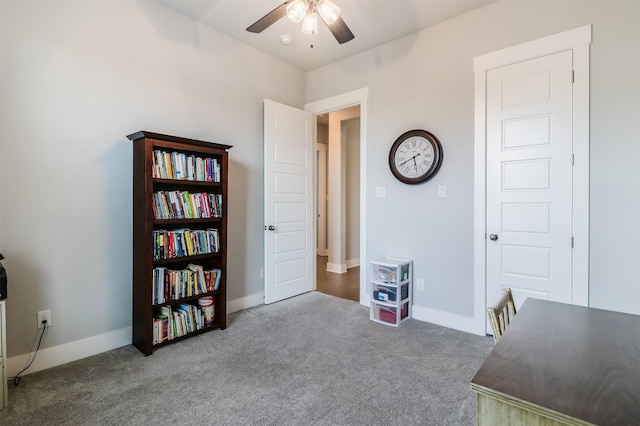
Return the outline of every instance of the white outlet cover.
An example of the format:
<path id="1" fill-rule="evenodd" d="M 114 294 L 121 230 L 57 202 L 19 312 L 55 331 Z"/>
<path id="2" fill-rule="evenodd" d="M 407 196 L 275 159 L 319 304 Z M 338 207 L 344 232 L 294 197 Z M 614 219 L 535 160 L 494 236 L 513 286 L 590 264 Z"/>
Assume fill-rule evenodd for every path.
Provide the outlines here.
<path id="1" fill-rule="evenodd" d="M 43 327 L 42 321 L 46 319 L 47 321 L 47 328 L 52 326 L 51 310 L 45 310 L 43 311 L 39 311 L 36 313 L 37 321 L 37 328 L 39 329 L 43 328 L 42 325 Z"/>

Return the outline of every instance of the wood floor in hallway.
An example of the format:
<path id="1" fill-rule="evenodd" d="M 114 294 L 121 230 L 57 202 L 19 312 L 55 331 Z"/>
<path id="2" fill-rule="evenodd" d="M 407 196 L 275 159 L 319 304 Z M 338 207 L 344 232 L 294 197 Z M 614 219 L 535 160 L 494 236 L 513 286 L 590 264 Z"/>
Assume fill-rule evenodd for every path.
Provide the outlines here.
<path id="1" fill-rule="evenodd" d="M 359 281 L 360 267 L 353 267 L 348 269 L 346 273 L 337 273 L 327 272 L 327 256 L 317 256 L 317 291 L 338 297 L 351 300 L 358 302 L 360 294 Z"/>

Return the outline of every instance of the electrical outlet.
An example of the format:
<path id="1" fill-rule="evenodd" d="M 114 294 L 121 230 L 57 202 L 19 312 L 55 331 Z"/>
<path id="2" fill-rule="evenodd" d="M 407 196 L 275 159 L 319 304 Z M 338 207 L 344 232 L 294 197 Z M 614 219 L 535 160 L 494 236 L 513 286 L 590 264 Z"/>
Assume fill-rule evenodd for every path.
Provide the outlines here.
<path id="1" fill-rule="evenodd" d="M 43 311 L 38 311 L 37 314 L 37 328 L 40 329 L 44 327 L 43 321 L 47 320 L 46 321 L 46 325 L 48 327 L 52 327 L 51 311 L 49 310 L 45 310 Z"/>
<path id="2" fill-rule="evenodd" d="M 417 279 L 417 290 L 420 291 L 424 291 L 424 280 L 422 279 Z"/>

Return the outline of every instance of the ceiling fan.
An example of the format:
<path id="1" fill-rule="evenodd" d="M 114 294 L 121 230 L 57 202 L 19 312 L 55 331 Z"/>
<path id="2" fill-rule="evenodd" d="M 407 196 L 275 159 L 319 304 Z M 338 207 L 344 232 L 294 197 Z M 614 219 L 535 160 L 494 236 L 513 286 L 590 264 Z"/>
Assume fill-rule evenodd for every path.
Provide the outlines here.
<path id="1" fill-rule="evenodd" d="M 328 0 L 287 0 L 257 21 L 245 30 L 255 33 L 260 33 L 286 15 L 292 21 L 296 23 L 302 22 L 302 33 L 313 35 L 317 33 L 317 17 L 318 13 L 340 45 L 354 39 L 353 34 L 340 15 L 340 8 Z"/>

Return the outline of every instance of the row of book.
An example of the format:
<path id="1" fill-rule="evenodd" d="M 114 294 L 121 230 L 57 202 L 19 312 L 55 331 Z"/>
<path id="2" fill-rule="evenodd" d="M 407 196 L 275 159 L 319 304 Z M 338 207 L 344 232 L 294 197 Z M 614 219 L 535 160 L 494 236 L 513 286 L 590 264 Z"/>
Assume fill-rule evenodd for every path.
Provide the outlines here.
<path id="1" fill-rule="evenodd" d="M 196 306 L 184 303 L 175 306 L 159 305 L 154 307 L 153 328 L 153 344 L 158 344 L 187 334 L 202 329 L 205 324 L 205 320 L 203 310 Z"/>
<path id="2" fill-rule="evenodd" d="M 217 158 L 196 156 L 174 151 L 170 152 L 155 150 L 153 152 L 153 165 L 152 174 L 153 178 L 159 178 L 181 180 L 187 180 L 209 182 L 220 182 L 221 178 L 220 165 Z"/>
<path id="3" fill-rule="evenodd" d="M 173 270 L 162 267 L 157 267 L 153 269 L 153 275 L 152 300 L 154 305 L 166 303 L 171 300 L 178 300 L 187 297 L 198 295 L 217 290 L 219 288 L 222 274 L 220 268 L 213 268 L 209 270 L 205 270 L 201 265 L 189 264 L 185 269 L 177 270 Z"/>
<path id="4" fill-rule="evenodd" d="M 178 229 L 174 230 L 153 230 L 153 259 L 156 260 L 170 259 L 180 257 L 204 254 L 217 253 L 220 247 L 219 234 L 217 229 L 196 230 L 184 229 Z"/>
<path id="5" fill-rule="evenodd" d="M 222 216 L 222 194 L 196 193 L 190 193 L 187 191 L 159 191 L 154 193 L 153 213 L 156 219 L 183 219 L 206 218 L 216 218 Z"/>

